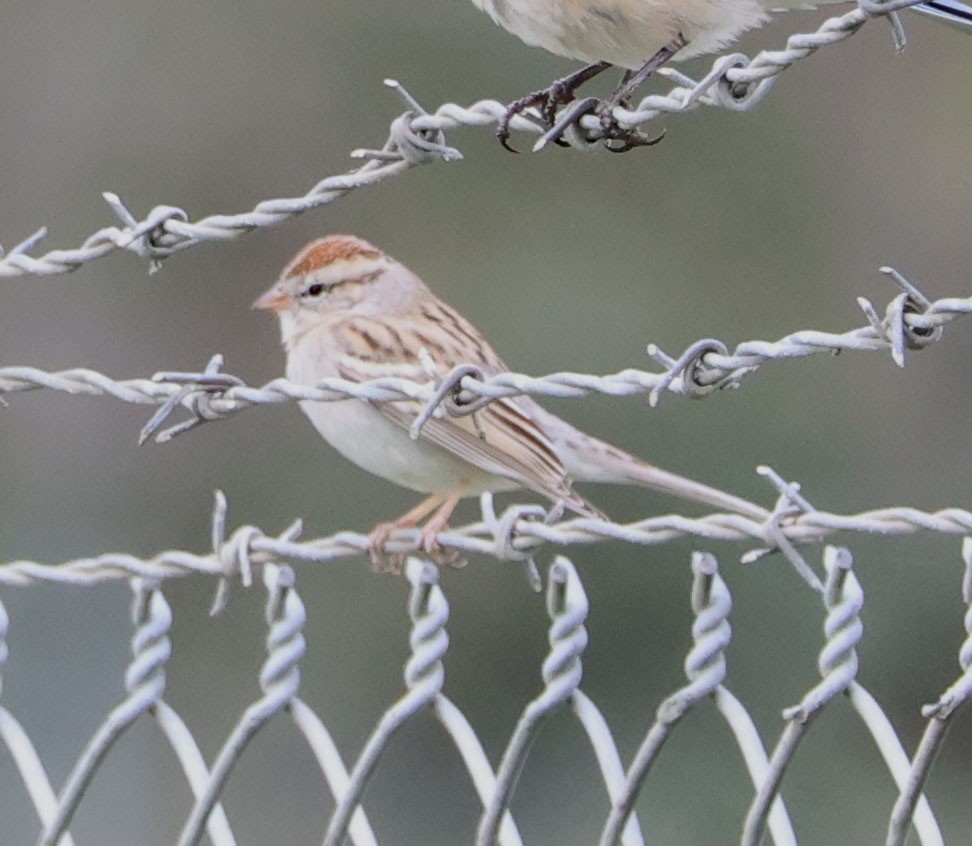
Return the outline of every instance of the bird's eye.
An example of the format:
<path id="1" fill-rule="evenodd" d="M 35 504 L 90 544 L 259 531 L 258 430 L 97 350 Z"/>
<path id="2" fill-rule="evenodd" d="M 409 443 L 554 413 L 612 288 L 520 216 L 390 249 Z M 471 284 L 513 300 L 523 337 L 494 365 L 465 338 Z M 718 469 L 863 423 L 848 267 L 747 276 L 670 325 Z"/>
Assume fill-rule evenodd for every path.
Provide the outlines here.
<path id="1" fill-rule="evenodd" d="M 315 283 L 307 287 L 306 294 L 311 297 L 318 297 L 324 290 L 324 285 L 320 283 Z"/>

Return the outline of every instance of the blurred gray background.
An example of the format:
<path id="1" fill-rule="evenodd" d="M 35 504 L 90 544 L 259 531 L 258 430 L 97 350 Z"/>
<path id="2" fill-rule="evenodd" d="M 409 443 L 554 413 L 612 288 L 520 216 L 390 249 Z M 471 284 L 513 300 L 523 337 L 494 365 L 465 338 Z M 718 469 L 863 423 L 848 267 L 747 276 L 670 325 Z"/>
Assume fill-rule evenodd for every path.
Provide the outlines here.
<path id="1" fill-rule="evenodd" d="M 621 156 L 563 151 L 510 156 L 484 128 L 451 133 L 465 161 L 422 168 L 279 227 L 177 255 L 152 277 L 134 255 L 118 254 L 64 277 L 5 279 L 0 286 L 0 363 L 54 369 L 88 366 L 121 379 L 202 367 L 212 354 L 224 353 L 227 371 L 257 385 L 284 372 L 275 322 L 248 307 L 302 243 L 325 232 L 358 232 L 401 259 L 482 328 L 514 368 L 532 373 L 648 367 L 648 341 L 675 353 L 700 337 L 771 339 L 802 328 L 842 331 L 862 324 L 857 295 L 885 304 L 897 291 L 876 269 L 893 263 L 933 297 L 969 295 L 972 39 L 908 14 L 909 49 L 897 56 L 882 22 L 787 72 L 761 107 L 745 115 L 707 110 L 654 123 L 669 133 L 658 147 Z M 299 195 L 321 178 L 351 168 L 350 149 L 381 144 L 401 104 L 380 82 L 396 76 L 425 104 L 515 98 L 574 66 L 524 46 L 464 0 L 324 4 L 310 0 L 170 2 L 7 3 L 0 21 L 0 237 L 7 248 L 47 224 L 46 248 L 75 246 L 98 227 L 115 223 L 100 194 L 116 190 L 139 216 L 160 202 L 180 205 L 192 216 L 247 210 L 263 198 Z M 300 515 L 309 538 L 372 525 L 410 508 L 415 496 L 364 474 L 328 449 L 294 405 L 256 409 L 163 446 L 137 447 L 137 433 L 152 411 L 109 399 L 40 392 L 14 395 L 0 414 L 4 492 L 0 518 L 0 561 L 24 557 L 52 563 L 113 550 L 147 555 L 169 547 L 205 551 L 213 489 L 229 495 L 231 527 L 248 521 L 274 533 Z M 969 506 L 970 333 L 963 322 L 899 371 L 885 354 L 850 354 L 771 365 L 736 390 L 695 403 L 672 395 L 651 411 L 643 398 L 549 403 L 572 421 L 660 464 L 770 503 L 754 467 L 771 463 L 822 509 L 852 512 L 882 505 Z M 120 698 L 129 631 L 127 585 L 94 588 L 35 587 L 3 591 L 12 620 L 2 702 L 22 719 L 58 787 L 103 714 Z M 633 753 L 660 700 L 682 682 L 682 658 L 690 643 L 689 540 L 653 550 L 606 543 L 571 551 L 592 602 L 584 689 L 602 706 L 627 757 Z M 959 539 L 927 536 L 897 540 L 849 538 L 867 594 L 861 680 L 881 699 L 910 749 L 923 727 L 918 708 L 954 680 L 961 634 Z M 384 708 L 400 694 L 407 630 L 405 580 L 374 574 L 363 558 L 299 569 L 299 589 L 309 609 L 302 695 L 328 722 L 348 760 L 356 754 Z M 474 558 L 466 569 L 442 573 L 452 610 L 446 691 L 470 717 L 495 764 L 523 704 L 538 691 L 546 637 L 545 608 L 516 567 Z M 742 568 L 740 545 L 714 545 L 735 599 L 729 681 L 771 744 L 781 728 L 779 713 L 815 681 L 821 622 L 819 602 L 778 557 Z M 208 619 L 213 582 L 191 577 L 166 588 L 177 619 L 167 695 L 212 758 L 243 707 L 259 694 L 256 676 L 263 653 L 262 590 L 235 590 L 227 614 Z M 876 752 L 846 702 L 837 702 L 813 727 L 784 784 L 804 844 L 878 842 L 895 794 Z M 751 794 L 741 764 L 711 706 L 689 716 L 665 749 L 637 807 L 656 844 L 734 843 Z M 429 717 L 410 723 L 384 758 L 367 796 L 371 817 L 384 843 L 453 844 L 471 840 L 477 806 L 457 758 Z M 145 720 L 123 739 L 97 778 L 72 827 L 79 844 L 171 844 L 189 808 L 188 792 L 152 724 Z M 293 729 L 281 718 L 255 740 L 224 797 L 235 831 L 248 844 L 317 843 L 331 803 Z M 593 757 L 566 713 L 543 729 L 513 801 L 527 843 L 582 844 L 594 841 L 607 807 Z M 953 843 L 967 838 L 971 731 L 959 720 L 929 782 L 934 806 Z M 33 843 L 38 827 L 6 754 L 0 754 L 0 844 Z M 584 491 L 618 521 L 694 508 L 640 491 L 605 488 Z M 744 51 L 781 47 L 788 32 L 816 28 L 824 13 L 790 15 L 741 42 Z"/>

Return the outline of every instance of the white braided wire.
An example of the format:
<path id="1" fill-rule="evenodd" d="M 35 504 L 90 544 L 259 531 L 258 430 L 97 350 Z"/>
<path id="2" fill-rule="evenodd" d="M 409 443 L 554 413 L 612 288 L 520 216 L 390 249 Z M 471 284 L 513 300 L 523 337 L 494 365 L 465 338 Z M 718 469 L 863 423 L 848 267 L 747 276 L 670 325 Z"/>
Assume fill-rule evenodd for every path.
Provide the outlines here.
<path id="1" fill-rule="evenodd" d="M 723 342 L 710 339 L 697 340 L 675 359 L 651 344 L 647 351 L 666 369 L 657 373 L 631 368 L 609 375 L 560 372 L 539 377 L 509 372 L 485 379 L 471 364 L 458 367 L 438 385 L 387 377 L 360 383 L 337 378 L 324 379 L 313 388 L 279 378 L 259 387 L 248 386 L 241 378 L 219 372 L 223 357 L 216 355 L 201 373 L 158 373 L 151 379 L 115 379 L 86 367 L 52 372 L 23 366 L 0 367 L 0 397 L 25 391 L 46 390 L 86 396 L 109 396 L 133 404 L 159 405 L 160 409 L 143 429 L 141 438 L 164 442 L 200 423 L 223 419 L 251 406 L 308 400 L 325 402 L 356 398 L 379 402 L 414 398 L 427 404 L 415 425 L 417 430 L 440 403 L 452 414 L 467 414 L 479 408 L 482 401 L 526 394 L 576 399 L 596 392 L 618 397 L 648 393 L 653 405 L 665 391 L 700 398 L 723 388 L 738 386 L 742 378 L 757 371 L 766 361 L 783 361 L 817 354 L 844 351 L 890 351 L 895 362 L 903 366 L 906 349 L 920 349 L 941 339 L 945 325 L 972 312 L 972 298 L 952 297 L 931 301 L 895 270 L 883 269 L 903 291 L 887 304 L 883 318 L 868 300 L 857 300 L 869 320 L 866 325 L 841 333 L 802 329 L 774 341 L 752 340 L 741 342 L 731 352 Z M 162 429 L 172 414 L 181 407 L 191 414 L 190 420 Z"/>
<path id="2" fill-rule="evenodd" d="M 545 542 L 561 547 L 613 539 L 649 547 L 688 537 L 710 540 L 755 542 L 762 547 L 743 556 L 748 562 L 776 548 L 779 535 L 797 544 L 816 543 L 838 532 L 856 532 L 871 535 L 896 536 L 926 531 L 958 535 L 972 534 L 972 513 L 953 507 L 931 513 L 908 507 L 890 507 L 846 516 L 817 510 L 787 514 L 781 523 L 777 513 L 760 523 L 738 515 L 716 514 L 695 518 L 673 515 L 650 517 L 623 525 L 606 519 L 578 518 L 549 523 L 542 518 L 543 509 L 535 505 L 525 517 L 520 506 L 511 506 L 518 519 L 507 521 L 483 520 L 436 535 L 443 549 L 521 561 Z M 219 551 L 201 554 L 169 549 L 146 558 L 118 552 L 48 564 L 22 558 L 0 565 L 0 585 L 26 585 L 43 582 L 82 585 L 135 577 L 163 579 L 195 574 L 231 577 L 250 566 L 277 560 L 323 564 L 343 557 L 368 555 L 370 539 L 368 534 L 346 531 L 304 542 L 294 541 L 295 525 L 274 537 L 251 525 L 234 530 Z M 420 552 L 420 539 L 414 530 L 404 529 L 392 533 L 384 548 L 390 555 Z M 483 494 L 483 512 L 492 510 L 491 495 Z M 498 528 L 510 534 L 497 537 Z"/>
<path id="3" fill-rule="evenodd" d="M 379 149 L 358 149 L 350 155 L 368 160 L 354 171 L 322 178 L 301 196 L 263 200 L 246 213 L 214 214 L 192 222 L 187 211 L 174 205 L 157 205 L 139 220 L 113 191 L 102 195 L 123 225 L 106 226 L 91 234 L 77 247 L 51 250 L 37 257 L 29 254 L 48 234 L 44 227 L 0 256 L 0 279 L 25 275 L 46 276 L 66 273 L 118 251 L 129 251 L 148 260 L 152 271 L 168 256 L 205 242 L 228 241 L 255 230 L 276 225 L 335 201 L 358 188 L 372 186 L 427 162 L 460 160 L 461 152 L 445 144 L 443 132 L 462 127 L 482 127 L 494 124 L 507 112 L 506 104 L 488 98 L 465 106 L 447 102 L 429 114 L 397 81 L 387 80 L 409 109 L 391 122 L 387 142 Z M 711 71 L 697 81 L 669 68 L 658 72 L 678 82 L 667 94 L 646 96 L 632 112 L 618 107 L 614 115 L 625 124 L 637 128 L 661 116 L 691 111 L 704 106 L 744 112 L 762 100 L 782 71 L 826 46 L 836 44 L 855 34 L 870 17 L 893 15 L 895 10 L 921 1 L 913 0 L 882 4 L 859 0 L 859 7 L 842 16 L 827 19 L 815 32 L 792 35 L 782 50 L 760 52 L 752 61 L 739 53 L 715 59 Z M 590 116 L 580 119 L 580 130 L 566 136 L 578 147 L 598 146 L 603 142 L 599 122 Z M 537 133 L 547 129 L 520 115 L 510 124 L 514 130 Z"/>

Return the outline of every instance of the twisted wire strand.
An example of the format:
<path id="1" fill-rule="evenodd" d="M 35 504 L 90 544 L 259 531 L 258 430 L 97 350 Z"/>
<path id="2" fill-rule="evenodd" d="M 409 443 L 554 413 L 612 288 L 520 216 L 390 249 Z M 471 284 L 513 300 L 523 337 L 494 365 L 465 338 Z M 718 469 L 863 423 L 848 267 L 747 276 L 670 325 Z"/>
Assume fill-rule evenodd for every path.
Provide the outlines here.
<path id="1" fill-rule="evenodd" d="M 102 227 L 76 248 L 52 250 L 39 257 L 30 256 L 30 251 L 47 236 L 47 228 L 41 228 L 0 257 L 0 278 L 27 275 L 41 276 L 63 274 L 120 250 L 126 250 L 148 260 L 150 272 L 157 270 L 166 257 L 204 242 L 231 240 L 257 229 L 276 225 L 340 198 L 358 188 L 371 186 L 423 163 L 436 160 L 451 161 L 461 159 L 460 152 L 446 146 L 439 130 L 413 130 L 412 118 L 425 112 L 397 82 L 387 81 L 411 109 L 391 122 L 387 143 L 379 150 L 361 151 L 357 157 L 367 159 L 366 163 L 350 172 L 321 179 L 302 196 L 264 200 L 247 212 L 236 214 L 214 214 L 193 222 L 186 211 L 176 206 L 158 205 L 139 221 L 116 194 L 106 191 L 102 196 L 123 225 Z"/>
<path id="2" fill-rule="evenodd" d="M 849 551 L 843 548 L 828 547 L 823 555 L 827 577 L 824 599 L 828 612 L 824 623 L 825 643 L 818 657 L 818 668 L 822 681 L 807 693 L 799 704 L 784 710 L 783 719 L 804 723 L 842 691 L 856 678 L 859 665 L 856 648 L 863 636 L 863 625 L 859 617 L 864 597 L 860 584 L 852 570 L 853 559 Z"/>
<path id="3" fill-rule="evenodd" d="M 765 98 L 779 77 L 786 69 L 811 56 L 822 48 L 840 43 L 857 33 L 870 18 L 888 16 L 892 22 L 895 45 L 900 50 L 904 45 L 904 35 L 896 16 L 896 10 L 921 2 L 921 0 L 907 0 L 893 5 L 862 1 L 857 8 L 841 16 L 828 18 L 815 32 L 794 34 L 788 38 L 783 49 L 762 51 L 752 59 L 741 53 L 728 54 L 715 59 L 708 73 L 696 80 L 669 66 L 660 68 L 656 73 L 679 83 L 666 94 L 645 96 L 632 110 L 617 105 L 613 110 L 614 118 L 624 126 L 638 128 L 659 117 L 693 111 L 701 106 L 714 107 L 736 112 L 749 111 Z M 606 134 L 599 117 L 584 113 L 563 136 L 577 148 L 594 148 L 605 142 Z M 562 130 L 555 120 L 555 131 L 546 132 L 533 148 L 536 152 L 548 145 Z"/>
<path id="4" fill-rule="evenodd" d="M 260 387 L 247 386 L 241 378 L 221 372 L 222 356 L 215 355 L 201 372 L 161 372 L 149 379 L 118 380 L 84 367 L 52 372 L 24 366 L 0 367 L 0 396 L 39 389 L 88 396 L 110 396 L 128 403 L 160 406 L 140 433 L 140 443 L 152 438 L 161 444 L 201 424 L 227 418 L 250 406 L 311 400 L 325 402 L 356 398 L 379 402 L 413 399 L 425 404 L 412 427 L 414 437 L 441 404 L 452 415 L 472 414 L 490 400 L 527 394 L 560 398 L 580 398 L 596 392 L 612 396 L 647 394 L 653 406 L 666 391 L 698 398 L 728 387 L 738 387 L 743 377 L 756 372 L 766 361 L 784 361 L 805 356 L 846 351 L 889 351 L 897 364 L 903 367 L 906 349 L 919 350 L 942 339 L 945 325 L 972 312 L 972 297 L 930 300 L 913 284 L 892 268 L 881 268 L 902 291 L 888 303 L 883 316 L 864 297 L 857 300 L 869 322 L 864 326 L 842 333 L 803 329 L 772 341 L 748 339 L 731 350 L 720 340 L 699 339 L 674 359 L 652 344 L 647 351 L 664 369 L 658 373 L 631 368 L 607 375 L 561 372 L 536 377 L 518 373 L 505 373 L 487 378 L 473 365 L 461 365 L 437 382 L 419 383 L 390 376 L 359 383 L 337 378 L 324 379 L 312 388 L 279 377 Z M 168 420 L 179 408 L 188 412 L 190 418 L 164 428 Z"/>
<path id="5" fill-rule="evenodd" d="M 195 846 L 201 839 L 208 820 L 236 764 L 250 740 L 271 718 L 296 698 L 300 681 L 299 663 L 307 650 L 302 631 L 306 618 L 305 608 L 295 588 L 295 576 L 292 568 L 267 562 L 263 570 L 263 581 L 267 591 L 266 620 L 269 628 L 266 643 L 267 656 L 261 669 L 259 680 L 263 695 L 246 708 L 217 755 L 205 785 L 196 796 L 196 800 L 178 839 L 179 846 Z"/>
<path id="6" fill-rule="evenodd" d="M 131 617 L 136 628 L 132 640 L 132 659 L 125 673 L 126 698 L 108 714 L 77 760 L 59 798 L 55 795 L 43 765 L 28 735 L 11 714 L 0 707 L 0 738 L 6 742 L 42 825 L 42 841 L 73 846 L 73 837 L 65 830 L 83 797 L 88 786 L 114 743 L 140 714 L 147 711 L 151 712 L 177 757 L 191 789 L 197 796 L 209 774 L 194 737 L 178 715 L 161 698 L 165 685 L 165 667 L 171 655 L 171 644 L 167 635 L 172 623 L 172 614 L 155 580 L 133 579 L 131 585 L 135 593 Z M 217 803 L 206 826 L 214 846 L 232 846 L 235 840 L 223 808 Z M 2 664 L 6 616 L 0 603 L 0 664 Z"/>
<path id="7" fill-rule="evenodd" d="M 827 581 L 824 598 L 828 613 L 825 624 L 827 641 L 818 661 L 823 683 L 808 693 L 799 706 L 783 714 L 802 726 L 834 695 L 847 689 L 859 713 L 874 735 L 900 789 L 905 790 L 908 761 L 893 730 L 875 702 L 852 680 L 856 670 L 855 648 L 861 634 L 859 619 L 862 597 L 847 551 L 829 547 L 825 554 Z M 548 598 L 550 652 L 542 667 L 545 691 L 528 705 L 516 730 L 532 735 L 544 715 L 579 694 L 580 658 L 588 642 L 584 625 L 589 606 L 577 573 L 567 559 L 560 556 L 551 568 Z M 718 697 L 727 694 L 720 686 L 725 674 L 724 650 L 730 635 L 727 618 L 732 603 L 712 556 L 698 553 L 693 556 L 694 645 L 684 666 L 690 683 L 659 707 L 659 720 L 667 723 L 678 719 L 692 703 L 714 692 Z M 449 615 L 448 605 L 437 586 L 437 570 L 426 562 L 410 559 L 407 572 L 413 588 L 408 608 L 414 625 L 410 636 L 413 652 L 404 672 L 409 693 L 385 713 L 380 725 L 390 728 L 433 701 L 441 706 L 442 663 L 449 642 L 444 627 Z M 286 567 L 264 566 L 262 576 L 270 594 L 267 606 L 267 661 L 259 678 L 265 693 L 279 702 L 257 714 L 252 705 L 239 723 L 251 733 L 282 704 L 294 702 L 299 680 L 298 665 L 305 651 L 301 633 L 305 611 L 293 588 L 293 573 Z M 153 582 L 136 581 L 132 616 L 137 628 L 132 644 L 133 660 L 125 676 L 129 698 L 109 714 L 95 736 L 117 738 L 148 701 L 161 706 L 171 613 Z M 924 844 L 943 843 L 940 832 L 918 784 L 915 822 Z M 510 746 L 523 749 L 493 786 L 503 811 L 529 743 Z M 219 765 L 229 747 L 240 753 L 239 726 L 217 760 L 207 794 L 220 795 L 229 770 Z M 774 798 L 785 765 L 796 745 L 780 743 L 774 758 L 768 799 Z M 111 743 L 98 742 L 95 754 L 86 749 L 74 768 L 88 780 Z M 972 608 L 972 540 L 966 539 L 962 550 L 966 565 L 962 596 Z M 70 819 L 68 798 L 76 791 L 64 789 L 58 816 L 66 824 Z M 361 776 L 374 767 L 366 747 L 354 770 Z M 765 817 L 755 826 L 748 823 L 744 843 L 757 843 Z M 367 779 L 363 778 L 344 800 L 356 808 Z M 218 496 L 214 512 L 214 524 L 225 521 L 226 500 Z M 492 843 L 497 832 L 494 825 L 480 829 L 479 843 Z M 394 730 L 376 732 L 378 751 L 386 747 Z M 927 767 L 917 772 L 923 780 L 931 759 L 916 755 L 915 764 Z M 501 843 L 519 842 L 511 824 Z M 640 842 L 640 835 L 627 826 L 625 842 Z M 931 714 L 935 723 L 944 722 L 954 711 L 954 706 L 947 715 Z M 968 669 L 965 645 L 959 653 L 963 669 Z M 196 842 L 201 831 L 197 826 L 191 839 L 181 838 L 182 843 Z M 337 844 L 343 836 L 344 824 L 329 841 Z M 371 832 L 354 842 L 374 842 Z M 213 838 L 214 843 L 233 842 L 228 832 L 225 839 Z M 4 631 L 4 618 L 0 615 L 0 645 Z M 56 842 L 57 831 L 50 835 L 44 842 Z M 245 527 L 247 537 L 254 538 L 253 527 Z M 141 703 L 133 710 L 128 703 L 131 698 Z M 887 755 L 888 737 L 896 748 Z M 783 837 L 779 843 L 796 843 Z M 416 693 L 415 701 L 402 707 Z M 202 823 L 203 815 L 191 815 Z M 612 791 L 613 803 L 620 798 Z"/>
<path id="8" fill-rule="evenodd" d="M 965 538 L 962 547 L 964 570 L 962 582 L 962 595 L 966 608 L 963 620 L 966 636 L 959 650 L 959 659 L 962 675 L 942 693 L 937 701 L 922 707 L 922 713 L 928 721 L 906 776 L 898 782 L 900 793 L 890 815 L 886 846 L 903 846 L 913 819 L 916 827 L 921 834 L 922 824 L 928 825 L 927 817 L 931 814 L 921 793 L 935 759 L 957 710 L 972 694 L 972 538 Z M 922 843 L 934 842 L 922 834 Z"/>
<path id="9" fill-rule="evenodd" d="M 546 542 L 561 547 L 615 539 L 638 545 L 657 545 L 688 537 L 722 541 L 756 541 L 775 549 L 774 536 L 778 533 L 795 543 L 817 542 L 834 533 L 849 531 L 889 536 L 931 531 L 946 534 L 972 534 L 972 513 L 954 507 L 931 513 L 908 507 L 890 507 L 848 516 L 816 510 L 788 515 L 782 524 L 759 523 L 739 515 L 715 514 L 695 518 L 673 515 L 651 517 L 627 524 L 618 524 L 605 519 L 579 518 L 549 523 L 541 516 L 546 513 L 540 505 L 529 506 L 524 517 L 524 506 L 513 505 L 509 510 L 518 520 L 481 521 L 436 535 L 442 548 L 520 562 Z M 196 574 L 229 578 L 273 560 L 324 564 L 339 558 L 368 554 L 369 535 L 346 530 L 320 539 L 296 541 L 299 520 L 275 537 L 254 526 L 243 525 L 231 533 L 219 550 L 201 555 L 181 550 L 167 550 L 146 558 L 122 553 L 109 553 L 52 564 L 20 559 L 0 565 L 0 585 L 23 586 L 45 582 L 86 585 L 133 577 L 163 579 Z M 389 554 L 420 552 L 420 542 L 413 530 L 396 530 L 384 547 Z M 767 553 L 766 548 L 745 553 L 747 562 Z M 483 511 L 492 510 L 492 496 L 483 494 Z M 497 537 L 497 528 L 509 534 Z M 512 550 L 511 556 L 503 556 L 503 550 Z"/>
<path id="10" fill-rule="evenodd" d="M 397 731 L 418 712 L 434 704 L 444 684 L 445 672 L 442 660 L 448 648 L 449 640 L 445 627 L 449 617 L 449 605 L 438 583 L 438 569 L 428 561 L 410 556 L 405 565 L 405 575 L 410 585 L 409 614 L 412 624 L 409 641 L 412 653 L 406 664 L 404 675 L 407 691 L 385 711 L 359 755 L 350 775 L 347 790 L 332 814 L 323 839 L 324 846 L 341 846 L 354 811 L 360 803 L 365 789 L 384 751 Z"/>
<path id="11" fill-rule="evenodd" d="M 64 274 L 118 251 L 128 251 L 148 260 L 151 272 L 167 257 L 204 242 L 231 240 L 257 229 L 272 226 L 339 199 L 357 188 L 371 186 L 428 162 L 460 160 L 461 152 L 445 144 L 444 132 L 453 128 L 490 126 L 506 114 L 507 104 L 486 98 L 465 107 L 447 102 L 430 114 L 396 80 L 385 80 L 409 109 L 391 122 L 387 140 L 380 149 L 357 149 L 350 156 L 366 160 L 362 166 L 349 172 L 323 178 L 301 196 L 263 200 L 247 213 L 213 214 L 193 222 L 185 209 L 170 205 L 157 205 L 139 220 L 115 193 L 105 192 L 103 197 L 122 225 L 106 226 L 89 235 L 78 247 L 52 250 L 36 257 L 29 254 L 48 234 L 44 227 L 0 256 L 0 278 Z M 791 35 L 782 50 L 764 51 L 751 60 L 739 53 L 716 58 L 710 71 L 698 81 L 668 67 L 657 72 L 677 82 L 667 94 L 646 96 L 634 110 L 615 108 L 615 117 L 625 125 L 637 128 L 661 116 L 692 111 L 702 106 L 738 111 L 750 110 L 765 97 L 780 73 L 826 46 L 839 43 L 857 32 L 872 17 L 888 16 L 895 26 L 896 42 L 904 40 L 895 17 L 896 10 L 921 0 L 886 3 L 859 0 L 859 7 L 842 16 L 827 19 L 815 32 Z M 564 136 L 577 147 L 599 146 L 604 141 L 600 122 L 587 115 Z M 546 133 L 546 128 L 523 116 L 516 116 L 510 126 L 519 132 Z M 537 150 L 550 142 L 547 133 L 538 142 Z"/>
<path id="12" fill-rule="evenodd" d="M 8 751 L 42 826 L 46 828 L 51 825 L 58 813 L 58 800 L 45 768 L 29 734 L 11 712 L 0 704 L 0 742 Z M 0 601 L 0 694 L 2 694 L 2 670 L 10 654 L 6 639 L 8 634 L 10 618 L 5 606 Z M 58 846 L 76 846 L 70 833 L 64 833 Z"/>
<path id="13" fill-rule="evenodd" d="M 165 667 L 171 655 L 171 643 L 168 636 L 172 623 L 172 614 L 155 581 L 137 579 L 132 582 L 134 594 L 131 617 L 136 629 L 132 639 L 132 659 L 125 673 L 126 696 L 107 716 L 91 738 L 72 769 L 58 797 L 56 813 L 45 826 L 38 843 L 42 846 L 52 846 L 58 843 L 69 825 L 90 783 L 113 745 L 138 717 L 160 701 L 165 689 Z"/>
<path id="14" fill-rule="evenodd" d="M 826 577 L 823 599 L 827 612 L 824 627 L 826 641 L 817 661 L 822 681 L 808 691 L 799 704 L 783 710 L 783 716 L 788 722 L 771 756 L 766 776 L 759 788 L 746 816 L 741 846 L 757 846 L 765 829 L 771 807 L 779 792 L 784 773 L 795 754 L 799 743 L 813 718 L 839 693 L 847 691 L 853 682 L 858 670 L 856 647 L 864 634 L 859 614 L 863 604 L 863 591 L 852 569 L 853 559 L 848 549 L 830 546 L 823 551 Z"/>
<path id="15" fill-rule="evenodd" d="M 496 841 L 501 819 L 510 801 L 530 746 L 543 720 L 565 703 L 578 688 L 582 677 L 581 657 L 589 642 L 585 624 L 590 606 L 583 585 L 571 561 L 564 556 L 557 556 L 548 572 L 547 609 L 551 622 L 548 634 L 549 651 L 542 665 L 543 691 L 528 703 L 521 713 L 498 767 L 494 794 L 485 809 L 476 831 L 476 846 L 492 846 Z"/>
<path id="16" fill-rule="evenodd" d="M 625 787 L 614 800 L 599 841 L 600 846 L 614 846 L 629 816 L 650 769 L 675 724 L 695 705 L 715 692 L 725 679 L 726 671 L 725 651 L 731 639 L 731 629 L 728 619 L 732 604 L 731 596 L 718 571 L 718 563 L 713 555 L 695 552 L 692 557 L 693 580 L 691 598 L 695 619 L 692 627 L 693 645 L 684 662 L 687 684 L 670 695 L 657 707 L 655 720 L 646 733 L 625 775 Z"/>
<path id="17" fill-rule="evenodd" d="M 815 32 L 794 34 L 788 38 L 784 49 L 761 51 L 753 60 L 742 54 L 730 54 L 716 58 L 709 72 L 697 81 L 669 66 L 660 68 L 655 73 L 680 83 L 665 95 L 647 95 L 633 110 L 618 106 L 613 109 L 615 120 L 635 129 L 660 116 L 690 111 L 702 106 L 722 108 L 731 111 L 748 111 L 762 101 L 784 70 L 816 53 L 819 49 L 840 43 L 858 32 L 868 20 L 877 17 L 885 17 L 891 25 L 894 45 L 899 52 L 906 46 L 906 37 L 896 12 L 918 4 L 922 0 L 892 0 L 885 2 L 870 0 L 858 0 L 859 7 L 841 16 L 828 18 Z M 574 146 L 594 147 L 605 138 L 604 129 L 599 119 L 586 113 L 565 136 Z M 543 148 L 559 134 L 552 131 L 546 133 L 535 146 L 535 150 Z"/>

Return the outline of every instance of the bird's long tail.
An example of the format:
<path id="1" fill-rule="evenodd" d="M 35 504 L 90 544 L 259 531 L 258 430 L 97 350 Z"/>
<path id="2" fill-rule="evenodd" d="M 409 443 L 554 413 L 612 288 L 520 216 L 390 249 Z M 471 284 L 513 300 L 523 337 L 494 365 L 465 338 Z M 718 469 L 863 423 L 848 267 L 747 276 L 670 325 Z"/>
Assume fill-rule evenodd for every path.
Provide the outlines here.
<path id="1" fill-rule="evenodd" d="M 634 484 L 669 494 L 681 499 L 696 502 L 762 522 L 771 514 L 767 509 L 743 498 L 645 462 L 607 443 L 594 438 L 546 411 L 530 398 L 521 396 L 517 401 L 528 408 L 530 414 L 540 425 L 557 450 L 571 478 L 577 482 L 598 482 L 618 484 Z"/>
<path id="2" fill-rule="evenodd" d="M 636 459 L 631 458 L 627 474 L 629 479 L 651 489 L 714 507 L 721 510 L 739 514 L 759 522 L 765 521 L 769 515 L 768 510 L 754 503 L 735 495 Z"/>

